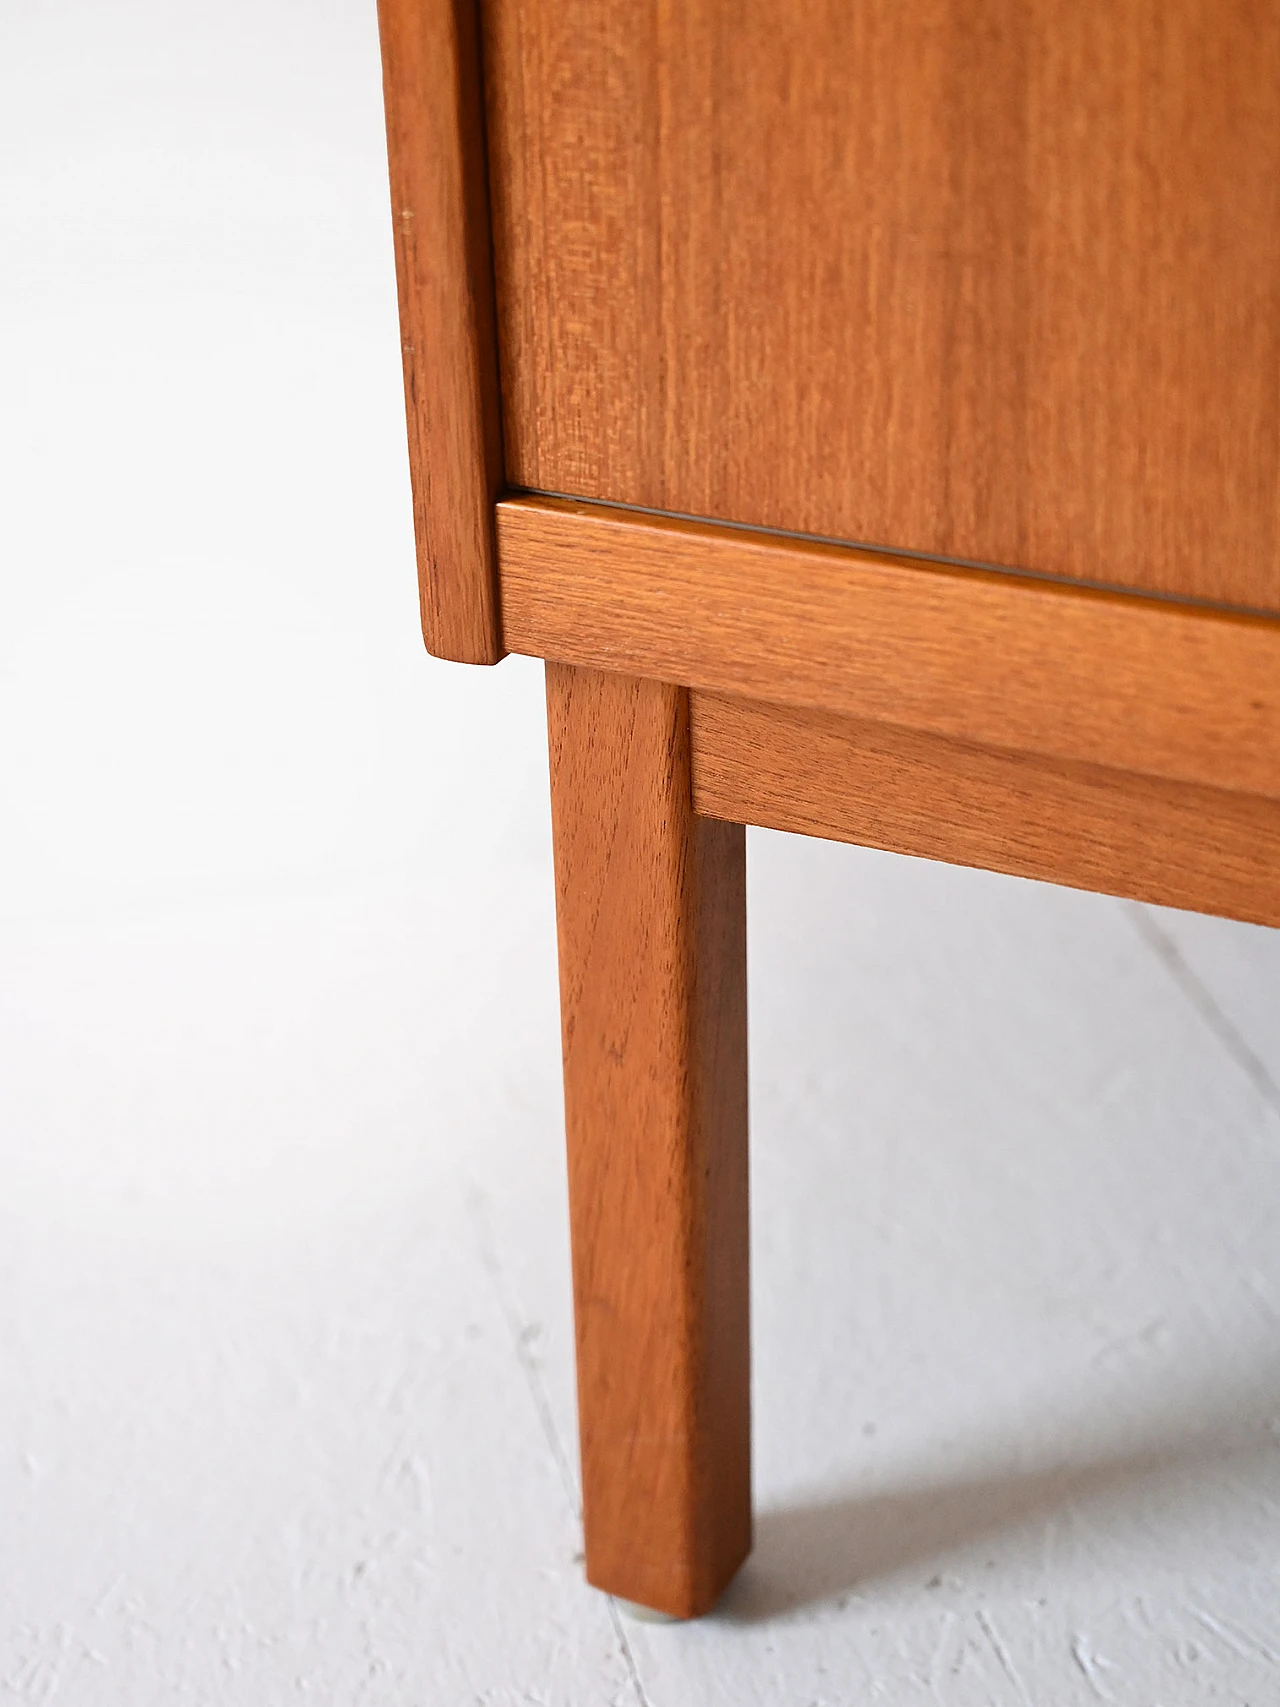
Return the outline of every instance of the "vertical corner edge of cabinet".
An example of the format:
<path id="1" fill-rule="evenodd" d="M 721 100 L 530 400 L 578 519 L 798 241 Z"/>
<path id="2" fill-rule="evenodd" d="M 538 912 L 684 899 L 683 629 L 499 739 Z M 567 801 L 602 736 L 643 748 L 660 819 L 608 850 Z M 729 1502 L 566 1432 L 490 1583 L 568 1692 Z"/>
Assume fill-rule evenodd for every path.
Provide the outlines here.
<path id="1" fill-rule="evenodd" d="M 453 661 L 492 664 L 503 658 L 494 512 L 504 481 L 495 302 L 476 0 L 378 0 L 390 185 L 416 547 L 424 640 L 430 653 Z"/>

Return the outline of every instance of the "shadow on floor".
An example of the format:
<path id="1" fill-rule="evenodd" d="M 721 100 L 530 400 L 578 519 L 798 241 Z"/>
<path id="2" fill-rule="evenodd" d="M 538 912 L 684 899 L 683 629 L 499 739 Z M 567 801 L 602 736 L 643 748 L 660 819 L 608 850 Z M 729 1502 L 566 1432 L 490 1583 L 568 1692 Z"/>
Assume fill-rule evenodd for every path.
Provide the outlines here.
<path id="1" fill-rule="evenodd" d="M 902 1488 L 860 1494 L 853 1490 L 758 1513 L 754 1553 L 712 1616 L 735 1622 L 757 1622 L 869 1590 L 878 1582 L 914 1570 L 925 1587 L 938 1587 L 955 1554 L 987 1538 L 993 1542 L 1076 1507 L 1137 1502 L 1165 1486 L 1169 1497 L 1184 1495 L 1205 1473 L 1280 1455 L 1280 1380 L 1231 1395 L 1223 1382 L 1212 1396 L 1218 1418 L 1206 1417 L 1206 1407 L 1186 1416 L 1183 1428 L 1166 1417 L 1147 1439 L 1064 1449 L 1057 1463 L 1031 1468 L 990 1469 L 947 1482 L 925 1479 Z"/>

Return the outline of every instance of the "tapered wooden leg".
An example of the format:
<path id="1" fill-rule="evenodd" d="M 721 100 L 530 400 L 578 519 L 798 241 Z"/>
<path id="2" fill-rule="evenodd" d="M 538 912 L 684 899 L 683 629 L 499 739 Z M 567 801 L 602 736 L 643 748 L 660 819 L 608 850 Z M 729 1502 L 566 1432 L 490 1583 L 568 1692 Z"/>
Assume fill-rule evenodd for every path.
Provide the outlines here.
<path id="1" fill-rule="evenodd" d="M 751 1547 L 748 1267 L 745 846 L 743 827 L 697 817 L 692 810 L 687 693 L 663 684 L 548 663 L 547 685 L 586 1560 L 588 1581 L 616 1595 L 683 1618 L 710 1608 Z"/>

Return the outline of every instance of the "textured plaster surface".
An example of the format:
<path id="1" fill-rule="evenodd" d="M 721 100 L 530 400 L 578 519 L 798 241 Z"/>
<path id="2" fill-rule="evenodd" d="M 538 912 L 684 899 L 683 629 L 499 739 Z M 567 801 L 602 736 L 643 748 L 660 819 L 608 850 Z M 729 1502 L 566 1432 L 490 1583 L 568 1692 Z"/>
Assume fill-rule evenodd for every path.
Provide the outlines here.
<path id="1" fill-rule="evenodd" d="M 0 1703 L 149 1707 L 154 1703 L 524 1704 L 1159 1707 L 1280 1702 L 1280 934 L 764 833 L 750 837 L 757 1552 L 715 1615 L 687 1628 L 637 1625 L 581 1584 L 541 672 L 520 660 L 486 672 L 430 664 L 418 647 L 372 6 L 100 1 L 11 8 L 0 25 L 0 469 Z"/>

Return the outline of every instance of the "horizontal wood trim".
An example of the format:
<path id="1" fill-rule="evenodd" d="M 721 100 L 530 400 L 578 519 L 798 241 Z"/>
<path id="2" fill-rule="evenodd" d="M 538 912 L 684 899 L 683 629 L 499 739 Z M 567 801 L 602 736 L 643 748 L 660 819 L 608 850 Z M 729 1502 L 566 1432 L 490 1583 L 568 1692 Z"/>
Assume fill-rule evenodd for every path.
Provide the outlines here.
<path id="1" fill-rule="evenodd" d="M 824 713 L 695 692 L 690 703 L 694 808 L 707 816 L 793 831 L 1266 924 L 1280 926 L 1280 801 L 987 749 L 930 734 Z"/>
<path id="2" fill-rule="evenodd" d="M 423 635 L 432 654 L 462 662 L 494 663 L 504 656 L 499 629 L 493 507 L 504 483 L 493 277 L 476 0 L 378 0 L 404 381 Z"/>
<path id="3" fill-rule="evenodd" d="M 999 749 L 1280 798 L 1280 620 L 992 571 L 955 568 L 860 549 L 541 497 L 520 497 L 497 505 L 503 633 L 511 651 L 906 727 Z"/>

